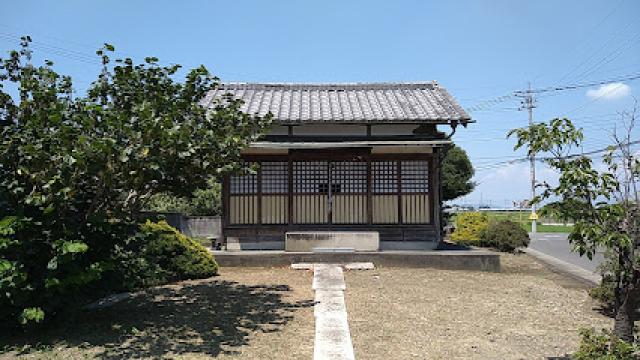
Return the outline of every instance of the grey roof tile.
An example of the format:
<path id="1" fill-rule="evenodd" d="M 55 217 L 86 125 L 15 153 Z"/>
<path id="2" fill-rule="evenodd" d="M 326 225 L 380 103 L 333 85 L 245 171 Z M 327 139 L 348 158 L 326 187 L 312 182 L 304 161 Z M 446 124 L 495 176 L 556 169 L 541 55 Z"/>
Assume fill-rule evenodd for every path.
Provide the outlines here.
<path id="1" fill-rule="evenodd" d="M 447 91 L 435 82 L 421 83 L 366 83 L 320 84 L 258 83 L 225 83 L 209 93 L 202 102 L 205 106 L 213 107 L 227 94 L 243 100 L 242 110 L 248 113 L 263 116 L 270 112 L 277 122 L 288 124 L 329 122 L 336 123 L 374 123 L 467 122 L 471 121 L 470 117 Z"/>

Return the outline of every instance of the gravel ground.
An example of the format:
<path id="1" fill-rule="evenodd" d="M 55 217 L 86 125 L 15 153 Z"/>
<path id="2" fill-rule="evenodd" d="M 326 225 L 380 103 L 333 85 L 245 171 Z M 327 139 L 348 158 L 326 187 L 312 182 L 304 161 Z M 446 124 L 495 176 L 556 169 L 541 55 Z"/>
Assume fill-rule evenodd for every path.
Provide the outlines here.
<path id="1" fill-rule="evenodd" d="M 357 359 L 531 359 L 560 356 L 575 350 L 578 342 L 577 329 L 581 327 L 608 327 L 612 322 L 597 312 L 583 285 L 554 273 L 527 255 L 504 255 L 502 259 L 503 273 L 491 273 L 421 269 L 379 268 L 372 271 L 346 271 L 346 298 L 351 332 Z M 107 309 L 79 314 L 65 319 L 65 323 L 31 338 L 14 336 L 6 342 L 11 346 L 0 354 L 0 359 L 16 358 L 76 359 L 157 358 L 197 359 L 205 358 L 234 359 L 312 359 L 314 333 L 312 272 L 275 268 L 228 268 L 218 277 L 156 288 Z"/>
<path id="2" fill-rule="evenodd" d="M 225 268 L 220 276 L 209 279 L 185 282 L 155 289 L 107 309 L 66 318 L 64 324 L 29 339 L 16 337 L 7 341 L 10 347 L 0 354 L 0 359 L 11 359 L 17 357 L 47 359 L 103 359 L 140 358 L 202 359 L 214 357 L 218 359 L 311 359 L 313 352 L 314 330 L 312 276 L 311 272 L 277 269 Z"/>
<path id="3" fill-rule="evenodd" d="M 503 255 L 502 260 L 503 273 L 489 273 L 419 269 L 380 268 L 373 271 L 352 271 L 346 273 L 347 290 L 346 297 L 351 333 L 357 359 L 539 359 L 562 356 L 576 350 L 579 341 L 577 330 L 581 327 L 609 327 L 613 322 L 596 311 L 597 305 L 589 297 L 584 286 L 548 270 L 543 265 L 527 255 Z"/>

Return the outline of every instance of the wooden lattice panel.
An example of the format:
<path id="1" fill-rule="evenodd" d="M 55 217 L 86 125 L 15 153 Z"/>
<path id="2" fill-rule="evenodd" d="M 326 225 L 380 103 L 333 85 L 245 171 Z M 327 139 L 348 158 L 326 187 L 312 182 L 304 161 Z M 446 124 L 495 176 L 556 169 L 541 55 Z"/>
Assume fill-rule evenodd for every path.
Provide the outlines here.
<path id="1" fill-rule="evenodd" d="M 257 174 L 250 173 L 246 173 L 242 175 L 231 176 L 230 181 L 229 217 L 230 224 L 258 224 L 258 179 Z M 244 164 L 248 166 L 252 164 Z"/>
<path id="2" fill-rule="evenodd" d="M 288 221 L 288 203 L 289 179 L 288 162 L 284 161 L 265 161 L 260 163 L 261 206 L 261 220 L 262 224 L 286 224 Z"/>
<path id="3" fill-rule="evenodd" d="M 358 224 L 429 224 L 431 220 L 430 161 L 426 159 L 406 160 L 379 159 L 338 161 L 318 160 L 290 161 L 284 160 L 263 160 L 259 165 L 257 173 L 231 177 L 229 187 L 229 223 L 233 225 L 244 225 L 263 224 L 267 225 L 288 224 L 290 220 L 295 224 L 307 225 L 332 223 L 337 225 Z"/>
<path id="4" fill-rule="evenodd" d="M 372 222 L 376 224 L 397 224 L 399 220 L 398 213 L 398 166 L 397 161 L 375 161 L 371 163 L 372 189 L 371 188 L 372 197 Z"/>
<path id="5" fill-rule="evenodd" d="M 297 161 L 293 163 L 293 222 L 297 224 L 321 224 L 328 223 L 328 183 L 329 178 L 327 161 Z"/>
<path id="6" fill-rule="evenodd" d="M 367 163 L 360 161 L 341 161 L 331 163 L 332 203 L 332 222 L 335 224 L 361 224 L 367 222 Z"/>

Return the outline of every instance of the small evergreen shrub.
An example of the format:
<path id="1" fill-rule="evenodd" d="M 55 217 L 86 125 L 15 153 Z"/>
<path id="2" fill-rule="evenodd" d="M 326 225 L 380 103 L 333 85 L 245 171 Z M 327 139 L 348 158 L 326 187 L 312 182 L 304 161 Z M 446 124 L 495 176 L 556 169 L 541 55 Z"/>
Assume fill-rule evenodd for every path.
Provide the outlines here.
<path id="1" fill-rule="evenodd" d="M 529 235 L 518 223 L 508 220 L 503 220 L 501 221 L 493 221 L 489 223 L 487 227 L 483 229 L 480 235 L 480 245 L 482 246 L 491 247 L 504 252 L 511 252 L 520 247 L 527 247 L 530 241 Z"/>
<path id="2" fill-rule="evenodd" d="M 451 240 L 459 244 L 480 246 L 480 237 L 481 233 L 485 230 L 489 223 L 489 219 L 486 214 L 479 212 L 466 212 L 457 214 L 455 221 L 455 230 L 451 236 Z"/>
<path id="3" fill-rule="evenodd" d="M 603 307 L 609 308 L 613 308 L 615 301 L 615 281 L 611 275 L 607 274 L 603 274 L 602 279 L 599 285 L 589 290 L 589 295 L 594 299 L 601 303 Z"/>
<path id="4" fill-rule="evenodd" d="M 164 284 L 178 280 L 207 278 L 217 274 L 218 266 L 213 257 L 201 244 L 179 232 L 164 221 L 154 222 L 148 220 L 140 225 L 138 233 L 128 239 L 126 246 L 118 248 L 114 257 L 115 271 L 117 279 L 116 283 L 123 285 L 125 289 L 129 290 Z"/>
<path id="5" fill-rule="evenodd" d="M 190 197 L 181 197 L 165 193 L 158 193 L 153 195 L 145 202 L 144 207 L 145 211 L 165 213 L 168 212 L 175 212 L 190 216 L 212 216 L 221 215 L 222 198 L 221 197 L 221 184 L 212 178 L 208 183 L 209 186 L 207 188 L 195 190 Z"/>
<path id="6" fill-rule="evenodd" d="M 573 355 L 573 359 L 580 360 L 629 360 L 640 359 L 640 348 L 636 345 L 627 343 L 617 338 L 609 330 L 603 330 L 600 334 L 593 329 L 580 329 L 581 342 L 578 351 Z"/>

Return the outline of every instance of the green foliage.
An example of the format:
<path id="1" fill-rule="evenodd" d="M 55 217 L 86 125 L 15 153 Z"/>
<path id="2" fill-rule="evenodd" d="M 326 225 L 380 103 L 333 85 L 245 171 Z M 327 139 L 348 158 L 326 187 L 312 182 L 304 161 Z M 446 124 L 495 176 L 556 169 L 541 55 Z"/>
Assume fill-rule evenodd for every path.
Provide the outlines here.
<path id="1" fill-rule="evenodd" d="M 605 261 L 597 267 L 602 276 L 600 284 L 597 286 L 590 289 L 588 293 L 591 297 L 599 302 L 605 310 L 610 310 L 615 308 L 615 296 L 616 282 L 614 277 L 615 271 L 615 266 L 616 262 L 609 256 L 605 255 Z"/>
<path id="2" fill-rule="evenodd" d="M 31 62 L 30 38 L 24 37 L 21 50 L 10 52 L 7 58 L 0 59 L 0 216 L 3 229 L 0 242 L 0 323 L 41 320 L 39 313 L 29 309 L 39 308 L 50 319 L 49 315 L 82 299 L 80 295 L 97 296 L 87 292 L 113 264 L 109 263 L 116 248 L 136 232 L 135 214 L 152 194 L 165 193 L 177 196 L 189 196 L 199 189 L 206 189 L 210 179 L 238 169 L 241 149 L 257 138 L 270 125 L 270 117 L 261 118 L 240 112 L 241 101 L 229 97 L 219 101 L 211 111 L 200 105 L 206 94 L 218 86 L 218 81 L 203 66 L 189 71 L 183 82 L 176 79 L 180 65 L 160 66 L 156 58 L 147 58 L 143 64 L 136 64 L 128 58 L 111 61 L 108 55 L 114 48 L 109 44 L 97 52 L 105 67 L 85 96 L 74 96 L 71 78 L 55 72 L 50 61 L 38 67 Z M 18 99 L 14 99 L 5 91 L 6 87 L 17 88 Z"/>
<path id="3" fill-rule="evenodd" d="M 516 149 L 527 146 L 529 154 L 546 153 L 545 163 L 560 174 L 557 187 L 545 183 L 537 185 L 542 189 L 541 195 L 533 199 L 536 204 L 545 199 L 554 199 L 545 209 L 557 218 L 573 220 L 574 225 L 568 238 L 576 252 L 591 259 L 598 249 L 605 248 L 612 262 L 612 276 L 616 279 L 613 291 L 615 319 L 614 329 L 617 336 L 626 341 L 633 342 L 633 312 L 637 307 L 640 296 L 640 200 L 636 187 L 640 180 L 640 161 L 631 148 L 631 132 L 635 116 L 634 110 L 625 121 L 631 124 L 625 137 L 614 136 L 615 146 L 610 146 L 603 157 L 604 170 L 595 168 L 591 157 L 579 154 L 571 154 L 572 149 L 578 148 L 584 137 L 582 131 L 578 129 L 567 119 L 554 119 L 548 123 L 539 123 L 525 128 L 512 130 L 509 135 L 515 134 L 517 138 Z"/>
<path id="4" fill-rule="evenodd" d="M 442 176 L 443 198 L 444 201 L 452 200 L 465 195 L 473 191 L 475 184 L 471 180 L 474 174 L 474 170 L 465 150 L 455 145 L 452 148 L 448 149 L 443 161 L 441 170 Z"/>
<path id="5" fill-rule="evenodd" d="M 490 221 L 487 227 L 481 232 L 480 237 L 481 238 L 480 245 L 482 246 L 491 247 L 504 252 L 512 252 L 521 247 L 527 247 L 530 241 L 528 233 L 518 223 L 508 220 L 503 220 L 501 221 Z"/>
<path id="6" fill-rule="evenodd" d="M 450 239 L 459 244 L 472 245 L 479 246 L 482 232 L 486 229 L 489 223 L 489 219 L 486 214 L 479 212 L 465 212 L 456 215 L 455 224 L 456 227 Z"/>
<path id="7" fill-rule="evenodd" d="M 20 317 L 20 322 L 22 325 L 26 325 L 26 324 L 31 322 L 38 323 L 42 322 L 44 319 L 45 315 L 44 311 L 40 308 L 24 308 Z"/>
<path id="8" fill-rule="evenodd" d="M 45 318 L 45 312 L 56 310 L 80 300 L 80 296 L 69 299 L 64 298 L 66 294 L 80 291 L 81 286 L 98 279 L 101 269 L 101 262 L 80 262 L 88 250 L 87 244 L 81 241 L 58 239 L 47 244 L 39 243 L 28 238 L 24 242 L 19 236 L 37 236 L 33 229 L 42 230 L 32 219 L 17 217 L 6 217 L 0 221 L 0 274 L 0 318 L 5 325 L 10 322 L 25 325 L 32 322 L 42 322 Z"/>
<path id="9" fill-rule="evenodd" d="M 573 356 L 573 359 L 580 360 L 627 360 L 640 359 L 639 353 L 640 349 L 632 344 L 623 341 L 614 336 L 612 333 L 604 329 L 600 334 L 593 329 L 580 329 L 581 342 L 579 349 Z"/>
<path id="10" fill-rule="evenodd" d="M 143 207 L 145 211 L 158 212 L 175 212 L 190 216 L 208 216 L 221 215 L 221 184 L 212 180 L 206 189 L 198 189 L 193 193 L 191 197 L 182 197 L 173 195 L 166 193 L 153 194 L 145 203 Z"/>
<path id="11" fill-rule="evenodd" d="M 117 284 L 123 284 L 125 290 L 130 290 L 163 284 L 180 280 L 206 278 L 217 274 L 218 266 L 210 252 L 195 240 L 187 237 L 163 221 L 155 222 L 148 221 L 140 226 L 139 232 L 129 238 L 125 245 L 118 247 L 114 257 L 114 263 L 119 265 L 114 270 Z"/>
<path id="12" fill-rule="evenodd" d="M 598 301 L 606 307 L 613 307 L 615 302 L 615 290 L 616 284 L 610 276 L 603 276 L 601 283 L 597 286 L 589 289 L 589 295 L 594 299 Z"/>
<path id="13" fill-rule="evenodd" d="M 598 171 L 594 169 L 592 159 L 586 156 L 567 156 L 572 148 L 578 146 L 583 139 L 582 131 L 578 129 L 567 119 L 554 119 L 549 124 L 541 123 L 528 128 L 514 130 L 509 134 L 516 134 L 518 139 L 517 148 L 527 145 L 529 154 L 540 152 L 548 152 L 553 155 L 545 160 L 548 165 L 560 172 L 559 184 L 556 188 L 546 184 L 538 184 L 543 190 L 541 195 L 534 199 L 536 203 L 549 198 L 560 199 L 545 206 L 545 212 L 558 218 L 574 220 L 575 224 L 569 238 L 577 252 L 591 259 L 598 247 L 603 246 L 607 248 L 621 246 L 627 251 L 633 250 L 633 245 L 625 231 L 619 226 L 628 214 L 621 203 L 613 201 L 615 195 L 622 187 L 616 175 L 619 166 L 613 161 L 613 152 L 616 148 L 611 148 L 605 159 L 605 165 L 609 165 L 608 171 Z"/>

